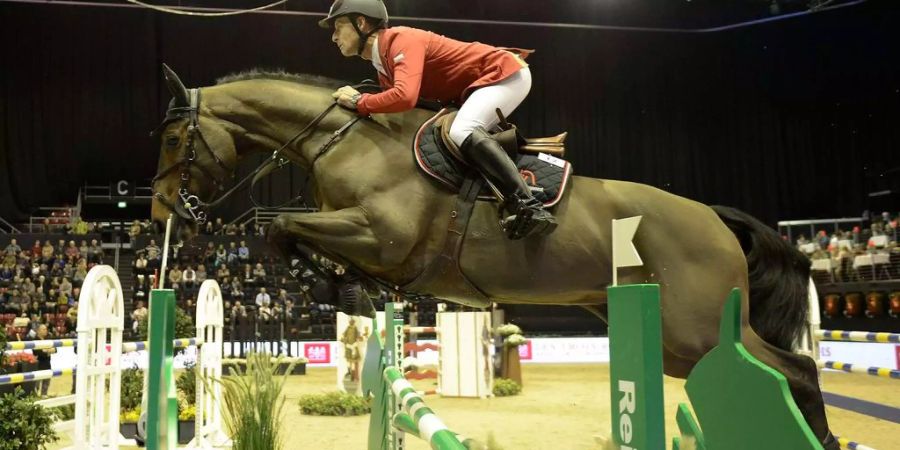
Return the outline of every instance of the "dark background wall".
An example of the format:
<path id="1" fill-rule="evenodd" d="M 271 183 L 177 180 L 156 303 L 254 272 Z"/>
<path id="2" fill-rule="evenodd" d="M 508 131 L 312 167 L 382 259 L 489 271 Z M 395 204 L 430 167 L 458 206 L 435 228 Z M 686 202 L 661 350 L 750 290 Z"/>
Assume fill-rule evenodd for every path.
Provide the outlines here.
<path id="1" fill-rule="evenodd" d="M 531 62 L 535 82 L 531 95 L 512 118 L 531 136 L 570 130 L 569 155 L 579 175 L 642 181 L 707 203 L 722 203 L 742 208 L 773 224 L 777 219 L 857 215 L 866 208 L 900 208 L 895 200 L 887 205 L 870 205 L 866 193 L 897 184 L 898 153 L 900 113 L 900 7 L 892 1 L 871 1 L 861 5 L 728 31 L 697 33 L 411 20 L 394 20 L 394 24 L 422 27 L 460 39 L 538 49 Z M 148 181 L 156 171 L 157 143 L 147 135 L 161 120 L 168 98 L 159 67 L 166 61 L 188 85 L 203 86 L 230 72 L 256 67 L 313 73 L 357 81 L 375 74 L 367 61 L 342 58 L 329 39 L 329 33 L 314 26 L 318 16 L 295 14 L 257 14 L 212 19 L 168 15 L 137 8 L 88 7 L 0 2 L 0 216 L 16 221 L 36 206 L 72 203 L 79 186 L 122 179 Z M 735 1 L 711 10 L 713 2 L 624 2 L 633 6 L 596 6 L 617 3 L 573 0 L 562 2 L 388 2 L 394 14 L 437 18 L 514 20 L 667 27 L 707 27 L 766 16 L 769 1 Z M 261 199 L 274 202 L 303 187 L 303 174 L 295 169 L 260 187 Z M 329 1 L 290 1 L 287 10 L 326 11 Z M 222 214 L 242 212 L 249 206 L 242 198 Z M 247 6 L 247 2 L 221 1 L 219 6 Z"/>

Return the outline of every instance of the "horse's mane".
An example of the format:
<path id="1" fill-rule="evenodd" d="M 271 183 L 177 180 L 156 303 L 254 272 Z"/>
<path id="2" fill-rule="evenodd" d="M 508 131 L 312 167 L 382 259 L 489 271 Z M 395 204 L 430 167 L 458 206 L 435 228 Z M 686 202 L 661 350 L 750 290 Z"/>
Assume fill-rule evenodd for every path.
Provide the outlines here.
<path id="1" fill-rule="evenodd" d="M 292 82 L 303 85 L 309 85 L 332 89 L 337 89 L 351 83 L 335 79 L 318 75 L 306 74 L 298 74 L 287 72 L 283 70 L 265 70 L 257 68 L 252 69 L 230 74 L 217 79 L 215 85 L 221 85 L 240 81 L 251 80 L 276 80 Z"/>

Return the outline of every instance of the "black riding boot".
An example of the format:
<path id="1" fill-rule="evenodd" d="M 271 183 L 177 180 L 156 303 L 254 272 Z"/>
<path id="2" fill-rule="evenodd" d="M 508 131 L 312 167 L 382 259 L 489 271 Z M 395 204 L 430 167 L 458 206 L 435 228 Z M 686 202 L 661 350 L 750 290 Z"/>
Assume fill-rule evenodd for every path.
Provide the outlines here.
<path id="1" fill-rule="evenodd" d="M 505 151 L 483 128 L 477 127 L 463 143 L 460 149 L 464 157 L 478 168 L 501 193 L 505 200 L 503 207 L 509 215 L 500 222 L 509 239 L 519 239 L 532 235 L 542 236 L 551 233 L 558 225 L 552 214 L 544 209 L 542 203 L 534 197 Z"/>

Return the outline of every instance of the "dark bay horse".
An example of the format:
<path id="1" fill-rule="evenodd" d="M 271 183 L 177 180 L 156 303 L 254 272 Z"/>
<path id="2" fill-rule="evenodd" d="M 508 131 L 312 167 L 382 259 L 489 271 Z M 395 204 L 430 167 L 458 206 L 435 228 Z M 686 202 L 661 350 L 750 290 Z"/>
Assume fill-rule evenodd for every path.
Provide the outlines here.
<path id="1" fill-rule="evenodd" d="M 611 283 L 611 219 L 644 216 L 634 240 L 645 266 L 620 270 L 620 283 L 659 283 L 662 295 L 665 374 L 685 378 L 698 360 L 717 343 L 719 321 L 728 292 L 735 286 L 743 290 L 744 344 L 753 355 L 785 375 L 797 403 L 814 432 L 830 448 L 839 448 L 831 441 L 814 361 L 790 351 L 806 320 L 809 262 L 774 232 L 750 216 L 729 208 L 714 208 L 642 184 L 574 176 L 564 199 L 553 209 L 560 226 L 548 237 L 510 241 L 500 231 L 495 203 L 477 202 L 466 227 L 457 214 L 457 195 L 419 172 L 410 148 L 416 129 L 434 113 L 419 109 L 355 121 L 353 112 L 331 107 L 334 84 L 315 78 L 260 74 L 239 76 L 204 89 L 187 90 L 169 70 L 165 73 L 174 98 L 161 131 L 161 153 L 152 212 L 154 221 L 164 221 L 171 211 L 178 213 L 182 238 L 197 232 L 192 209 L 200 200 L 211 201 L 219 185 L 227 185 L 241 156 L 282 148 L 280 156 L 304 168 L 313 179 L 317 213 L 282 214 L 268 228 L 268 240 L 287 258 L 309 251 L 319 252 L 390 284 L 463 304 L 485 307 L 489 302 L 586 306 L 595 309 L 605 307 L 605 290 Z M 443 252 L 448 238 L 462 246 L 458 265 L 451 264 L 425 278 L 420 277 Z"/>

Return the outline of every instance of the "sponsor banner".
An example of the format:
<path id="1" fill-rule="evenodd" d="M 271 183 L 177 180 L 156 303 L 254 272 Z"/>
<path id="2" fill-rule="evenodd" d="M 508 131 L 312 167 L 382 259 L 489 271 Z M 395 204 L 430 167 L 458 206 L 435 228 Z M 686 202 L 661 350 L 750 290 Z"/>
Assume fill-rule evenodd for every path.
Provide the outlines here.
<path id="1" fill-rule="evenodd" d="M 900 369 L 900 345 L 889 343 L 873 343 L 826 341 L 821 341 L 819 345 L 820 361 L 834 361 L 853 364 L 857 366 L 886 368 L 895 370 Z"/>

